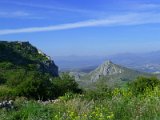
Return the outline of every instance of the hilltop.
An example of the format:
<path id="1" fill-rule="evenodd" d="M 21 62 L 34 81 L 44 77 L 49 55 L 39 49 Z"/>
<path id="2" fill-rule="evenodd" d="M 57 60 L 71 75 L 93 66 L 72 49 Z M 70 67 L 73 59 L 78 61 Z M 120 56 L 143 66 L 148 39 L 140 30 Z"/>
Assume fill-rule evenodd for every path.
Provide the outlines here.
<path id="1" fill-rule="evenodd" d="M 110 86 L 118 85 L 119 86 L 124 85 L 126 83 L 135 79 L 139 76 L 151 76 L 151 74 L 140 72 L 136 70 L 131 69 L 115 64 L 112 62 L 108 60 L 102 64 L 97 67 L 97 68 L 92 71 L 88 73 L 84 73 L 70 72 L 70 73 L 73 77 L 74 75 L 76 80 L 81 86 L 86 87 L 93 87 L 97 84 L 102 84 L 102 83 L 107 85 Z"/>
<path id="2" fill-rule="evenodd" d="M 35 47 L 33 46 L 28 42 L 22 42 L 16 41 L 14 42 L 0 41 L 0 66 L 1 71 L 5 71 L 4 72 L 9 70 L 9 71 L 17 69 L 23 69 L 28 70 L 26 69 L 32 70 L 36 70 L 44 73 L 48 73 L 53 76 L 58 76 L 58 68 L 55 64 L 53 60 L 51 60 L 51 58 L 39 50 Z"/>

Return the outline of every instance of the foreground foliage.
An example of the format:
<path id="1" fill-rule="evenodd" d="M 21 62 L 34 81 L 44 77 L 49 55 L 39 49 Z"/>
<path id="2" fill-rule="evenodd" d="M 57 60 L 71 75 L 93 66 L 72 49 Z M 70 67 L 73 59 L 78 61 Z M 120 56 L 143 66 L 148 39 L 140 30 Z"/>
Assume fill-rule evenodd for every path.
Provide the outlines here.
<path id="1" fill-rule="evenodd" d="M 80 93 L 81 91 L 78 87 L 78 85 L 72 77 L 71 77 L 67 74 L 62 74 L 61 77 L 57 77 L 55 78 L 48 76 L 50 75 L 40 73 L 38 72 L 32 72 L 28 77 L 23 79 L 23 81 L 16 80 L 8 81 L 7 83 L 3 84 L 0 85 L 0 100 L 13 99 L 16 97 L 21 96 L 26 97 L 30 99 L 42 100 L 55 99 L 60 96 L 64 95 L 67 92 Z"/>
<path id="2" fill-rule="evenodd" d="M 63 96 L 58 98 L 57 102 L 45 104 L 30 100 L 29 101 L 23 98 L 17 98 L 15 102 L 16 108 L 8 111 L 4 110 L 0 110 L 0 119 L 5 120 L 19 120 L 17 119 L 24 120 L 154 120 L 160 120 L 160 90 L 159 83 L 157 83 L 157 79 L 153 78 L 146 78 L 138 78 L 126 88 L 117 88 L 111 89 L 102 87 L 94 91 L 87 91 L 83 94 L 79 94 L 67 93 Z M 142 92 L 138 90 L 139 85 L 144 88 Z M 151 83 L 155 82 L 156 84 L 148 84 L 149 86 L 145 87 L 149 80 Z M 136 88 L 138 94 L 135 94 L 135 90 L 134 92 L 132 88 Z"/>

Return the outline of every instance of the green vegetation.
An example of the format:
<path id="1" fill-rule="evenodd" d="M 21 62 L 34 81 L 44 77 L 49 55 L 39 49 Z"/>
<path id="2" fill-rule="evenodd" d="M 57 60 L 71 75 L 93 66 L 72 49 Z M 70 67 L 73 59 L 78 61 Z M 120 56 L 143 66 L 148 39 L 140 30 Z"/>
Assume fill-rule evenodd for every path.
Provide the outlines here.
<path id="1" fill-rule="evenodd" d="M 88 75 L 82 75 L 82 77 L 87 78 L 82 81 L 78 81 L 82 87 L 85 83 L 85 88 L 88 87 L 88 89 L 81 90 L 73 77 L 63 72 L 59 77 L 58 75 L 58 69 L 54 62 L 48 58 L 45 54 L 40 53 L 36 48 L 32 46 L 27 42 L 22 43 L 16 42 L 0 42 L 0 120 L 160 120 L 160 80 L 155 77 L 139 77 L 134 80 L 134 78 L 142 74 L 141 73 L 125 68 L 115 65 L 110 62 L 101 66 L 96 70 Z M 14 104 L 11 102 L 5 100 L 13 100 Z M 133 80 L 128 81 L 128 78 Z"/>
<path id="2" fill-rule="evenodd" d="M 13 99 L 17 97 L 17 96 L 21 96 L 26 97 L 30 99 L 45 100 L 58 98 L 56 97 L 63 95 L 67 92 L 80 93 L 81 91 L 78 87 L 78 85 L 73 78 L 66 74 L 64 74 L 60 77 L 52 78 L 48 76 L 50 75 L 40 73 L 38 72 L 33 72 L 27 77 L 22 79 L 22 81 L 16 80 L 18 79 L 12 80 L 6 82 L 8 83 L 0 85 L 0 99 L 2 100 L 9 99 Z"/>
<path id="3" fill-rule="evenodd" d="M 41 103 L 31 100 L 27 100 L 24 98 L 15 98 L 15 104 L 16 108 L 8 111 L 4 110 L 0 110 L 0 118 L 4 120 L 15 120 L 19 119 L 24 120 L 41 120 L 39 119 L 48 120 L 119 120 L 117 119 L 124 120 L 159 120 L 160 116 L 160 91 L 159 80 L 155 78 L 138 77 L 137 79 L 124 88 L 108 88 L 107 85 L 99 87 L 95 90 L 88 90 L 80 94 L 71 93 L 71 92 L 67 93 L 63 96 L 59 97 L 56 102 L 45 104 Z M 144 87 L 143 92 L 139 89 L 140 85 L 143 89 Z M 137 95 L 133 89 L 135 88 Z"/>
<path id="4" fill-rule="evenodd" d="M 57 67 L 51 59 L 43 53 L 29 43 L 27 42 L 11 42 L 1 41 L 0 44 L 0 100 L 5 100 L 12 99 L 23 96 L 29 99 L 45 100 L 50 99 L 54 99 L 58 97 L 59 96 L 63 95 L 67 92 L 80 92 L 80 91 L 77 84 L 74 80 L 73 78 L 68 75 L 64 74 L 62 76 L 58 76 L 58 69 Z"/>
<path id="5" fill-rule="evenodd" d="M 150 91 L 156 89 L 154 88 L 160 85 L 160 80 L 155 77 L 148 78 L 144 77 L 138 77 L 137 80 L 133 81 L 129 84 L 130 88 L 135 95 L 142 94 L 146 93 L 146 91 Z"/>
<path id="6" fill-rule="evenodd" d="M 58 76 L 58 69 L 57 67 L 52 60 L 49 59 L 48 56 L 47 56 L 39 51 L 36 47 L 32 46 L 29 42 L 12 42 L 0 41 L 0 74 L 4 76 L 4 78 L 9 79 L 15 77 L 13 76 L 19 77 L 19 74 L 25 75 L 28 71 L 36 71 L 49 74 L 52 76 Z M 21 77 L 23 77 L 22 75 Z"/>

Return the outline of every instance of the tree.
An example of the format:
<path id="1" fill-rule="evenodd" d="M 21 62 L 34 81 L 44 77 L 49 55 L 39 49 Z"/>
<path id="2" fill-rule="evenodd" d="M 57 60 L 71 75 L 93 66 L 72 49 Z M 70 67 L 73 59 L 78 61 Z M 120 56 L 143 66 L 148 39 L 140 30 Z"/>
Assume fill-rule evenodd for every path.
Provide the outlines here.
<path id="1" fill-rule="evenodd" d="M 34 72 L 31 76 L 31 73 L 29 77 L 27 77 L 27 79 L 22 82 L 17 86 L 16 91 L 18 95 L 27 97 L 28 98 L 32 98 L 45 100 L 51 98 L 52 96 L 50 95 L 52 95 L 51 91 L 52 93 L 52 88 L 51 83 L 49 79 L 49 75 L 40 73 L 38 72 Z"/>
<path id="2" fill-rule="evenodd" d="M 55 91 L 55 95 L 57 96 L 61 96 L 68 92 L 79 93 L 83 92 L 82 91 L 82 90 L 78 88 L 78 84 L 76 83 L 75 79 L 66 73 L 63 73 L 61 76 L 61 77 L 53 79 L 52 82 L 53 86 L 56 88 Z"/>

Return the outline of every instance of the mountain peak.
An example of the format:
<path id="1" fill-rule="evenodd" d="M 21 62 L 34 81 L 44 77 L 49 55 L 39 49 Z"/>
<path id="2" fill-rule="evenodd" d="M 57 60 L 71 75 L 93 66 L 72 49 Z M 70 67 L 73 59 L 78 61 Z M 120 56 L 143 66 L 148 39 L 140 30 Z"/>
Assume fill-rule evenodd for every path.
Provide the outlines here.
<path id="1" fill-rule="evenodd" d="M 112 75 L 121 74 L 123 71 L 124 73 L 124 71 L 123 67 L 117 65 L 113 63 L 109 60 L 106 61 L 93 71 L 89 74 L 92 76 L 91 79 L 92 81 L 96 81 L 97 80 L 102 76 L 108 76 Z"/>
<path id="2" fill-rule="evenodd" d="M 117 65 L 113 63 L 109 60 L 106 61 L 97 68 L 94 72 L 96 72 L 97 74 L 97 72 L 101 75 L 111 75 L 115 74 L 122 73 L 122 67 Z"/>
<path id="3" fill-rule="evenodd" d="M 107 60 L 102 64 L 107 65 L 113 64 L 112 61 L 108 60 Z"/>

